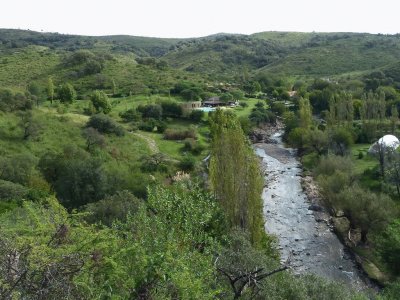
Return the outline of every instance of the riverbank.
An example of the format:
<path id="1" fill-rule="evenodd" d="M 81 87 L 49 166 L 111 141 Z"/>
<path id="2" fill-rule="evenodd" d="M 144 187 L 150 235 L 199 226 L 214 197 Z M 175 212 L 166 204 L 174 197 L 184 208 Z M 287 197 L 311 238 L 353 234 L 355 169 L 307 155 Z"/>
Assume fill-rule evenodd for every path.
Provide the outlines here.
<path id="1" fill-rule="evenodd" d="M 264 208 L 264 213 L 266 220 L 265 228 L 271 234 L 277 236 L 282 260 L 286 260 L 290 257 L 290 266 L 295 274 L 312 273 L 329 279 L 346 283 L 358 290 L 364 290 L 375 287 L 360 269 L 354 255 L 350 252 L 348 247 L 342 244 L 335 234 L 331 217 L 325 209 L 317 187 L 310 176 L 304 176 L 303 170 L 294 149 L 285 148 L 281 138 L 282 126 L 265 131 L 263 142 L 255 144 L 256 152 L 262 159 L 266 183 L 263 194 Z"/>

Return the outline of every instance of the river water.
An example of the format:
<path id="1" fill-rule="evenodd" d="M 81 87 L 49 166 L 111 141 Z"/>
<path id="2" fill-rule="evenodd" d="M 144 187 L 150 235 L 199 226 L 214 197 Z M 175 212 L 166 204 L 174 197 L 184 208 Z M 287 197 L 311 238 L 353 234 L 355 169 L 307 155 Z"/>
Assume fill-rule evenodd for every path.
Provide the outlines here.
<path id="1" fill-rule="evenodd" d="M 334 233 L 326 221 L 319 218 L 317 213 L 309 210 L 310 204 L 301 186 L 301 166 L 296 157 L 296 152 L 292 149 L 285 148 L 281 139 L 281 133 L 275 133 L 272 137 L 273 143 L 255 145 L 256 152 L 263 160 L 266 184 L 263 191 L 264 213 L 266 221 L 265 227 L 268 233 L 275 235 L 278 239 L 282 262 L 290 256 L 290 267 L 295 274 L 312 273 L 331 280 L 343 282 L 358 290 L 365 290 L 369 285 L 364 282 L 365 278 L 350 255 Z"/>

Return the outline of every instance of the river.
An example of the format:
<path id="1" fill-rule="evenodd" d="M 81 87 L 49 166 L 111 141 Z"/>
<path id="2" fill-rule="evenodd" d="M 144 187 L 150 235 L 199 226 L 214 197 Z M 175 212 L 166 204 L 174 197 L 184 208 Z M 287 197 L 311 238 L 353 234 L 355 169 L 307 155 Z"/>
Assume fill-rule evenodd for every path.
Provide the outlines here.
<path id="1" fill-rule="evenodd" d="M 266 220 L 265 227 L 268 233 L 275 235 L 278 239 L 280 253 L 282 261 L 286 261 L 290 255 L 290 267 L 295 274 L 312 273 L 331 280 L 343 282 L 358 290 L 363 290 L 370 286 L 348 251 L 339 240 L 326 220 L 321 219 L 314 211 L 310 210 L 310 204 L 301 186 L 301 179 L 302 171 L 300 163 L 296 158 L 295 150 L 284 147 L 281 137 L 281 131 L 272 135 L 271 139 L 274 143 L 267 143 L 255 144 L 256 153 L 262 158 L 265 172 L 265 187 L 263 191 L 264 215 Z"/>

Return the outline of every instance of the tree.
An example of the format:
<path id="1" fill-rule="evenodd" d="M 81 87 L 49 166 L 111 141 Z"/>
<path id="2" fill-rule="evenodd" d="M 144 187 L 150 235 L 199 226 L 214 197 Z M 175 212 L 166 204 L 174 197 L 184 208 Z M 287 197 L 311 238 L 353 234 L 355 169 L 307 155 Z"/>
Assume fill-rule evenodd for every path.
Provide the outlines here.
<path id="1" fill-rule="evenodd" d="M 118 88 L 114 79 L 113 77 L 112 82 L 112 88 L 113 96 L 117 95 L 117 88 Z"/>
<path id="2" fill-rule="evenodd" d="M 141 166 L 141 170 L 144 172 L 155 172 L 157 171 L 162 172 L 166 172 L 168 169 L 167 160 L 167 156 L 160 152 L 151 155 L 147 155 L 142 157 L 141 159 L 142 163 Z"/>
<path id="3" fill-rule="evenodd" d="M 94 128 L 99 132 L 109 134 L 114 134 L 118 136 L 122 136 L 126 133 L 125 132 L 124 128 L 108 116 L 101 113 L 91 116 L 90 118 L 86 125 L 86 127 L 90 127 Z"/>
<path id="4" fill-rule="evenodd" d="M 229 101 L 233 100 L 234 99 L 232 94 L 230 93 L 224 93 L 220 96 L 220 100 L 226 103 Z"/>
<path id="5" fill-rule="evenodd" d="M 61 102 L 67 103 L 71 103 L 75 100 L 77 96 L 76 92 L 74 88 L 71 84 L 67 83 L 63 85 L 58 89 L 58 97 L 59 97 Z"/>
<path id="6" fill-rule="evenodd" d="M 85 217 L 88 222 L 93 224 L 101 222 L 103 224 L 110 227 L 112 226 L 113 222 L 117 220 L 121 222 L 125 222 L 128 214 L 134 215 L 138 211 L 140 204 L 140 200 L 128 191 L 124 190 L 122 191 L 118 191 L 115 195 L 107 196 L 103 199 L 94 203 L 90 203 L 85 206 L 85 211 L 91 214 Z"/>
<path id="7" fill-rule="evenodd" d="M 196 123 L 199 123 L 202 119 L 204 116 L 204 112 L 201 110 L 195 109 L 197 110 L 192 110 L 190 114 L 189 113 L 189 118 Z"/>
<path id="8" fill-rule="evenodd" d="M 248 295 L 250 299 L 259 299 L 256 297 L 263 283 L 268 277 L 288 269 L 288 265 L 278 266 L 273 260 L 269 259 L 260 251 L 251 246 L 247 236 L 238 230 L 234 230 L 230 236 L 230 244 L 226 247 L 223 250 L 216 261 L 216 266 L 218 271 L 223 278 L 227 280 L 231 288 L 233 295 L 233 299 L 238 299 L 244 295 Z"/>
<path id="9" fill-rule="evenodd" d="M 141 120 L 141 115 L 135 108 L 131 108 L 123 112 L 120 112 L 119 116 L 122 118 L 124 122 L 137 122 Z"/>
<path id="10" fill-rule="evenodd" d="M 308 131 L 308 135 L 306 137 L 306 143 L 308 147 L 309 147 L 319 155 L 319 156 L 327 152 L 329 142 L 327 133 L 321 130 L 317 129 L 314 130 L 312 130 Z"/>
<path id="11" fill-rule="evenodd" d="M 20 112 L 19 115 L 21 119 L 20 123 L 19 123 L 23 130 L 23 139 L 26 140 L 34 138 L 38 135 L 40 130 L 40 126 L 37 121 L 34 120 L 33 116 L 31 111 L 23 111 L 25 112 Z"/>
<path id="12" fill-rule="evenodd" d="M 386 194 L 377 194 L 366 191 L 356 185 L 343 189 L 338 198 L 340 201 L 340 208 L 344 211 L 345 215 L 349 218 L 353 227 L 361 229 L 361 240 L 366 243 L 368 234 L 372 229 L 378 231 L 386 226 L 393 218 L 396 210 L 393 202 Z"/>
<path id="13" fill-rule="evenodd" d="M 41 90 L 40 85 L 36 82 L 30 82 L 27 88 L 28 92 L 32 95 L 39 96 L 41 92 Z"/>
<path id="14" fill-rule="evenodd" d="M 53 82 L 52 77 L 48 77 L 46 90 L 48 99 L 50 99 L 51 103 L 53 103 L 54 95 L 54 86 Z"/>
<path id="15" fill-rule="evenodd" d="M 299 122 L 301 127 L 307 129 L 311 126 L 312 122 L 312 109 L 309 100 L 305 98 L 301 98 L 299 102 Z"/>
<path id="16" fill-rule="evenodd" d="M 137 111 L 141 113 L 143 118 L 145 119 L 149 119 L 150 118 L 159 120 L 162 118 L 163 112 L 161 105 L 155 104 L 149 104 L 145 105 L 140 105 L 137 107 Z"/>
<path id="17" fill-rule="evenodd" d="M 396 151 L 391 151 L 387 153 L 389 162 L 384 170 L 385 172 L 385 177 L 388 181 L 396 186 L 396 189 L 399 200 L 400 198 L 400 154 Z M 382 168 L 381 171 L 382 173 Z"/>
<path id="18" fill-rule="evenodd" d="M 262 217 L 261 212 L 262 208 L 261 199 L 261 195 L 263 184 L 263 178 L 260 171 L 258 161 L 252 149 L 249 145 L 238 121 L 235 115 L 218 109 L 210 118 L 212 139 L 211 146 L 210 177 L 212 188 L 216 197 L 220 202 L 226 213 L 231 226 L 233 227 L 237 226 L 250 232 L 251 241 L 256 244 L 261 240 L 262 225 Z"/>
<path id="19" fill-rule="evenodd" d="M 161 104 L 162 111 L 162 115 L 163 117 L 180 118 L 182 115 L 183 111 L 181 105 L 174 101 L 162 101 Z"/>
<path id="20" fill-rule="evenodd" d="M 52 186 L 56 193 L 58 199 L 68 208 L 76 208 L 89 203 L 97 201 L 104 198 L 109 188 L 106 174 L 101 161 L 98 159 L 90 157 L 88 153 L 74 146 L 70 146 L 64 149 L 64 153 L 54 155 L 48 154 L 44 155 L 39 162 L 39 167 L 45 178 Z"/>
<path id="21" fill-rule="evenodd" d="M 10 112 L 21 110 L 22 111 L 26 111 L 32 109 L 32 101 L 27 94 L 23 94 L 19 92 L 14 93 L 12 90 L 8 89 L 1 89 L 0 87 L 0 109 L 1 111 Z"/>
<path id="22" fill-rule="evenodd" d="M 385 228 L 385 230 L 376 237 L 376 243 L 379 253 L 382 258 L 387 264 L 388 267 L 397 274 L 400 274 L 400 219 L 396 219 L 398 220 L 393 221 L 390 225 Z M 398 292 L 400 292 L 400 288 L 397 286 Z"/>
<path id="23" fill-rule="evenodd" d="M 390 121 L 391 119 L 391 128 L 392 134 L 395 134 L 396 131 L 399 118 L 399 115 L 397 107 L 394 104 L 391 109 L 391 116 Z"/>
<path id="24" fill-rule="evenodd" d="M 86 140 L 86 147 L 87 151 L 92 152 L 97 147 L 103 148 L 106 144 L 104 136 L 99 133 L 95 128 L 90 127 L 83 129 L 83 136 Z"/>
<path id="25" fill-rule="evenodd" d="M 338 155 L 344 156 L 349 150 L 351 145 L 354 143 L 353 138 L 350 132 L 345 128 L 343 127 L 334 128 L 330 135 L 330 139 L 331 147 L 335 154 L 340 154 Z"/>
<path id="26" fill-rule="evenodd" d="M 102 91 L 95 91 L 90 95 L 90 99 L 96 111 L 96 113 L 101 113 L 108 114 L 111 110 L 111 105 L 109 101 L 108 96 Z"/>
<path id="27" fill-rule="evenodd" d="M 231 96 L 232 95 L 234 100 L 242 100 L 244 97 L 244 92 L 238 89 L 230 91 Z"/>

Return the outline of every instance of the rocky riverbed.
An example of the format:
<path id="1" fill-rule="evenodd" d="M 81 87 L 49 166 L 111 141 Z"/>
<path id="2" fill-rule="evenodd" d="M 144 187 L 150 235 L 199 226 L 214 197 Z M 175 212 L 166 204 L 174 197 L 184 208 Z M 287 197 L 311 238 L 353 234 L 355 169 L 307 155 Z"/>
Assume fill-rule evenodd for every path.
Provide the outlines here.
<path id="1" fill-rule="evenodd" d="M 308 199 L 307 195 L 302 188 L 302 168 L 296 157 L 295 150 L 285 148 L 281 139 L 281 129 L 268 137 L 267 143 L 258 143 L 254 145 L 257 153 L 262 159 L 265 172 L 265 187 L 263 192 L 264 212 L 266 222 L 265 227 L 267 231 L 278 238 L 282 261 L 286 261 L 290 256 L 290 268 L 297 274 L 312 273 L 332 280 L 344 282 L 359 290 L 363 290 L 371 286 L 367 279 L 359 269 L 352 256 L 335 235 L 329 221 L 329 216 L 316 199 Z"/>

